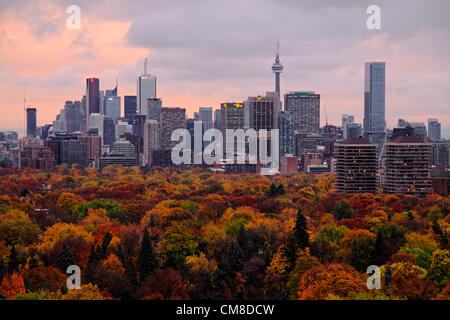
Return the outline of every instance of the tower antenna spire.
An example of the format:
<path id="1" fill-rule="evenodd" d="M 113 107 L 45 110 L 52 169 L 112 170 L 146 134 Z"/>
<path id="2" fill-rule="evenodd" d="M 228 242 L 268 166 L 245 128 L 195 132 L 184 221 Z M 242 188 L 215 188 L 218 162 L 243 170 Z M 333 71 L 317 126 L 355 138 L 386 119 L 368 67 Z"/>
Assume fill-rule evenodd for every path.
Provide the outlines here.
<path id="1" fill-rule="evenodd" d="M 276 57 L 279 62 L 279 54 L 280 44 L 279 39 L 276 44 Z"/>
<path id="2" fill-rule="evenodd" d="M 147 62 L 147 57 L 145 58 L 144 67 L 144 74 L 147 75 L 147 66 L 148 60 Z"/>

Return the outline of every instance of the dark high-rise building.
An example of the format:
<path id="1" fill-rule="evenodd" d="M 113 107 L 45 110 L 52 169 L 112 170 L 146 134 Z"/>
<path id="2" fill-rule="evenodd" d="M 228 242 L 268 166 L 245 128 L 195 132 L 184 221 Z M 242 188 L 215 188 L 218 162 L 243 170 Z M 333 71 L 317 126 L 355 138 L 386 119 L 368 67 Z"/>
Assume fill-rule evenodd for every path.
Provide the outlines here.
<path id="1" fill-rule="evenodd" d="M 77 140 L 62 140 L 60 146 L 60 152 L 61 160 L 60 158 L 62 164 L 67 164 L 69 168 L 73 166 L 71 165 L 77 164 L 82 167 L 86 167 L 88 162 L 87 163 L 88 158 L 87 153 L 87 144 Z"/>
<path id="2" fill-rule="evenodd" d="M 280 150 L 280 156 L 289 155 L 294 155 L 295 151 L 294 144 L 294 129 L 292 116 L 289 111 L 282 111 L 280 115 L 279 122 L 279 128 Z"/>
<path id="3" fill-rule="evenodd" d="M 101 136 L 95 135 L 87 136 L 89 135 L 84 135 L 82 136 L 78 136 L 78 141 L 79 141 L 86 144 L 87 148 L 87 158 L 89 163 L 96 163 L 97 160 L 101 157 L 102 153 L 102 140 Z"/>
<path id="4" fill-rule="evenodd" d="M 116 121 L 117 119 L 121 117 L 121 99 L 122 98 L 117 95 L 118 89 L 117 83 L 115 88 L 111 90 L 106 90 L 106 93 L 103 99 L 103 107 L 104 109 L 103 114 L 108 117 Z"/>
<path id="5" fill-rule="evenodd" d="M 425 196 L 431 192 L 431 151 L 432 147 L 431 143 L 424 143 L 421 139 L 416 136 L 400 136 L 393 141 L 386 143 L 384 147 L 385 151 L 384 171 L 385 179 L 382 185 L 384 193 L 400 193 L 421 196 Z"/>
<path id="6" fill-rule="evenodd" d="M 48 124 L 45 125 L 40 127 L 38 127 L 37 131 L 39 138 L 43 141 L 45 141 L 47 138 L 49 133 L 50 127 L 51 129 L 52 125 Z"/>
<path id="7" fill-rule="evenodd" d="M 220 130 L 221 128 L 221 116 L 222 112 L 221 109 L 218 109 L 214 111 L 214 128 Z"/>
<path id="8" fill-rule="evenodd" d="M 213 111 L 211 107 L 200 107 L 199 110 L 199 120 L 202 121 L 203 130 L 206 131 L 212 128 L 213 128 Z"/>
<path id="9" fill-rule="evenodd" d="M 162 103 L 161 99 L 157 98 L 149 98 L 147 101 L 147 119 L 150 120 L 159 120 L 159 114 L 160 110 L 162 107 Z"/>
<path id="10" fill-rule="evenodd" d="M 409 123 L 405 120 L 400 118 L 399 120 L 398 118 L 398 122 L 397 127 L 399 128 L 403 128 L 407 126 L 408 124 Z"/>
<path id="11" fill-rule="evenodd" d="M 248 110 L 248 100 L 246 101 L 247 107 L 244 107 L 244 103 L 221 103 L 221 120 L 220 122 L 221 126 L 220 130 L 221 130 L 224 138 L 223 143 L 224 156 L 226 154 L 227 147 L 226 136 L 226 130 L 229 129 L 235 130 L 238 129 L 244 129 L 246 120 L 247 117 L 245 115 L 245 110 L 249 111 Z M 234 150 L 237 150 L 237 146 L 240 141 L 235 140 Z"/>
<path id="12" fill-rule="evenodd" d="M 243 103 L 236 103 L 230 102 L 232 103 L 221 103 L 221 130 L 224 135 L 226 129 L 244 129 L 244 107 Z"/>
<path id="13" fill-rule="evenodd" d="M 441 125 L 438 120 L 439 119 L 428 119 L 428 138 L 429 136 L 430 140 L 435 141 L 441 140 Z"/>
<path id="14" fill-rule="evenodd" d="M 371 143 L 365 138 L 360 137 L 356 138 L 347 139 L 334 145 L 335 161 L 336 187 L 336 192 L 359 193 L 376 193 L 377 189 L 377 172 L 378 168 L 377 145 Z"/>
<path id="15" fill-rule="evenodd" d="M 427 140 L 427 132 L 426 127 L 424 123 L 416 122 L 410 122 L 409 121 L 408 126 L 412 127 L 413 131 L 413 135 L 418 137 L 422 142 L 426 142 Z"/>
<path id="16" fill-rule="evenodd" d="M 362 136 L 362 128 L 361 124 L 357 123 L 351 123 L 345 125 L 345 130 L 344 128 L 343 135 L 344 139 L 355 138 Z"/>
<path id="17" fill-rule="evenodd" d="M 450 141 L 448 140 L 440 140 L 436 141 L 433 141 L 432 148 L 432 165 L 438 167 L 445 168 L 449 168 L 450 166 Z"/>
<path id="18" fill-rule="evenodd" d="M 285 94 L 285 111 L 289 111 L 293 118 L 294 131 L 297 133 L 320 133 L 320 95 L 316 94 L 312 91 L 296 91 Z"/>
<path id="19" fill-rule="evenodd" d="M 249 127 L 254 129 L 257 131 L 261 129 L 269 130 L 278 128 L 278 120 L 279 116 L 277 107 L 279 100 L 276 94 L 271 93 L 267 92 L 266 96 L 248 97 L 248 107 Z"/>
<path id="20" fill-rule="evenodd" d="M 369 62 L 365 64 L 365 70 L 364 103 L 364 137 L 373 143 L 380 144 L 384 143 L 386 139 L 385 103 L 385 62 Z"/>
<path id="21" fill-rule="evenodd" d="M 159 122 L 160 126 L 160 149 L 172 149 L 179 142 L 171 142 L 171 136 L 173 131 L 180 128 L 186 128 L 186 109 L 182 108 L 167 108 L 165 107 L 160 109 L 160 118 Z"/>
<path id="22" fill-rule="evenodd" d="M 136 115 L 137 113 L 137 109 L 136 96 L 124 96 L 124 117 L 129 119 L 132 115 Z"/>
<path id="23" fill-rule="evenodd" d="M 144 151 L 144 134 L 146 119 L 147 115 L 135 115 L 131 116 L 131 120 L 129 122 L 132 126 L 132 133 L 131 135 L 126 133 L 125 136 L 128 139 L 136 146 L 137 154 L 138 155 L 142 154 Z"/>
<path id="24" fill-rule="evenodd" d="M 61 114 L 62 126 L 63 127 L 61 131 L 70 133 L 77 132 L 81 131 L 82 116 L 81 105 L 81 101 L 66 101 L 64 108 Z"/>
<path id="25" fill-rule="evenodd" d="M 97 113 L 98 114 L 102 113 L 102 111 L 100 107 L 101 102 L 100 100 L 99 83 L 99 79 L 95 78 L 90 78 L 86 79 L 86 106 L 87 112 L 86 116 L 87 122 L 87 129 L 89 129 L 89 115 L 93 113 Z"/>
<path id="26" fill-rule="evenodd" d="M 37 132 L 36 131 L 36 108 L 28 108 L 26 109 L 27 127 L 27 137 L 32 138 L 36 137 Z"/>
<path id="27" fill-rule="evenodd" d="M 87 165 L 88 156 L 87 151 L 87 144 L 82 141 L 78 141 L 78 135 L 74 134 L 57 134 L 57 135 L 48 137 L 48 138 L 45 142 L 45 146 L 49 148 L 53 153 L 55 157 L 55 161 L 57 165 L 66 164 L 70 167 L 74 164 L 78 164 L 83 167 Z"/>
<path id="28" fill-rule="evenodd" d="M 103 144 L 111 146 L 115 140 L 115 123 L 113 119 L 106 117 L 104 118 L 103 127 Z"/>

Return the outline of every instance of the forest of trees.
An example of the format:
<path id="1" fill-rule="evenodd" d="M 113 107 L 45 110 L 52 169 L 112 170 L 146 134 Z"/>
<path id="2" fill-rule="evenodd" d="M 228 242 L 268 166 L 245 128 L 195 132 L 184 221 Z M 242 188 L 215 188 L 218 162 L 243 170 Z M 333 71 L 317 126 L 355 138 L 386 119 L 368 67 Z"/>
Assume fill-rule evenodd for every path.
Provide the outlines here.
<path id="1" fill-rule="evenodd" d="M 449 236 L 450 230 L 450 198 L 434 195 L 422 199 L 408 195 L 338 194 L 333 190 L 333 174 L 314 175 L 299 173 L 290 177 L 253 174 L 227 175 L 196 169 L 179 172 L 163 168 L 145 172 L 137 168 L 107 167 L 101 171 L 92 168 L 80 169 L 61 166 L 54 173 L 28 169 L 0 169 L 0 299 L 61 300 L 104 299 L 266 299 L 409 300 L 450 299 L 450 271 Z M 67 267 L 75 264 L 81 268 L 81 289 L 70 290 L 66 287 Z M 381 270 L 381 289 L 368 290 L 366 283 L 369 265 L 379 265 Z"/>

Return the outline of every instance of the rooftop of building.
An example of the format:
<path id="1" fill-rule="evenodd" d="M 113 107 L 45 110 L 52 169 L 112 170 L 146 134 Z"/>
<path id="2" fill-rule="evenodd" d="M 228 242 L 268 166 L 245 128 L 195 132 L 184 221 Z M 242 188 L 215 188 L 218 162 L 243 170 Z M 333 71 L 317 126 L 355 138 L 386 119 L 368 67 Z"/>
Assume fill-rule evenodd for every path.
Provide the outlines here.
<path id="1" fill-rule="evenodd" d="M 362 137 L 356 137 L 354 138 L 349 138 L 342 141 L 339 141 L 338 144 L 355 145 L 369 145 L 373 144 L 369 142 L 366 138 Z"/>
<path id="2" fill-rule="evenodd" d="M 394 143 L 424 143 L 424 141 L 418 137 L 416 136 L 400 136 L 396 138 L 391 142 Z"/>

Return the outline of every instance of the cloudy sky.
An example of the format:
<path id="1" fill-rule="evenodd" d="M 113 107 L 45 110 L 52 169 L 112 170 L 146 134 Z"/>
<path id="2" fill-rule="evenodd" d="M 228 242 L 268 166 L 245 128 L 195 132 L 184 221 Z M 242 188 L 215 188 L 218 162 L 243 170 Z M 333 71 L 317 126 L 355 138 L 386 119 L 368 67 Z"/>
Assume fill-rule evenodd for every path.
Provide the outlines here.
<path id="1" fill-rule="evenodd" d="M 85 78 L 94 76 L 100 78 L 101 89 L 110 89 L 119 78 L 119 95 L 136 94 L 136 76 L 142 71 L 144 58 L 149 56 L 149 71 L 158 77 L 158 95 L 166 106 L 187 107 L 189 117 L 200 106 L 218 107 L 221 102 L 242 100 L 249 96 L 260 94 L 274 89 L 274 78 L 271 72 L 277 39 L 281 42 L 281 61 L 285 67 L 282 77 L 282 91 L 313 90 L 321 94 L 321 124 L 325 123 L 325 106 L 329 123 L 340 124 L 341 113 L 354 114 L 358 122 L 363 122 L 363 85 L 364 61 L 387 61 L 386 111 L 388 127 L 394 127 L 399 117 L 412 121 L 424 121 L 431 116 L 441 119 L 444 137 L 450 138 L 450 0 L 234 0 L 227 1 L 205 0 L 140 0 L 132 1 L 104 0 L 92 1 L 0 0 L 0 129 L 19 129 L 23 127 L 23 97 L 25 87 L 28 103 L 38 108 L 38 125 L 52 122 L 66 100 L 79 100 L 84 92 Z M 371 3 L 381 7 L 381 30 L 368 30 L 366 9 Z M 81 8 L 81 30 L 68 30 L 66 8 L 73 3 Z"/>

